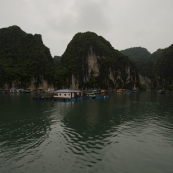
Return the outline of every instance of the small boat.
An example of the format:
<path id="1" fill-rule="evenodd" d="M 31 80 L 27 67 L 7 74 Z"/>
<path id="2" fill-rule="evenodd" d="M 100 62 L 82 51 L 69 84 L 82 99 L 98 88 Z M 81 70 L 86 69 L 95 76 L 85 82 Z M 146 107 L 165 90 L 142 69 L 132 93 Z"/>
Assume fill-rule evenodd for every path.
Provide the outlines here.
<path id="1" fill-rule="evenodd" d="M 0 93 L 4 93 L 6 92 L 2 89 L 0 89 Z"/>
<path id="2" fill-rule="evenodd" d="M 9 89 L 8 89 L 2 89 L 2 93 L 6 94 L 11 92 L 10 91 Z"/>
<path id="3" fill-rule="evenodd" d="M 31 90 L 30 89 L 26 89 L 25 92 L 26 93 L 31 93 Z"/>
<path id="4" fill-rule="evenodd" d="M 117 89 L 117 91 L 115 92 L 120 93 L 126 93 L 127 89 L 124 89 L 120 88 L 122 89 Z"/>
<path id="5" fill-rule="evenodd" d="M 101 89 L 100 93 L 104 93 L 102 94 L 109 92 L 107 90 L 103 89 Z"/>
<path id="6" fill-rule="evenodd" d="M 93 91 L 90 93 L 98 94 L 96 95 L 100 94 L 100 90 L 91 90 Z"/>
<path id="7" fill-rule="evenodd" d="M 19 89 L 20 94 L 21 93 L 25 93 L 25 89 Z"/>
<path id="8" fill-rule="evenodd" d="M 162 90 L 158 90 L 157 93 L 160 94 L 169 94 L 169 91 L 164 89 L 160 89 Z"/>
<path id="9" fill-rule="evenodd" d="M 30 93 L 32 91 L 29 89 L 19 89 L 19 92 L 22 93 Z"/>
<path id="10" fill-rule="evenodd" d="M 11 88 L 9 89 L 10 93 L 17 93 L 18 91 L 18 89 L 16 88 Z"/>
<path id="11" fill-rule="evenodd" d="M 87 97 L 88 96 L 92 98 L 95 98 L 96 96 L 97 95 L 93 92 L 89 92 L 91 93 L 87 93 Z"/>

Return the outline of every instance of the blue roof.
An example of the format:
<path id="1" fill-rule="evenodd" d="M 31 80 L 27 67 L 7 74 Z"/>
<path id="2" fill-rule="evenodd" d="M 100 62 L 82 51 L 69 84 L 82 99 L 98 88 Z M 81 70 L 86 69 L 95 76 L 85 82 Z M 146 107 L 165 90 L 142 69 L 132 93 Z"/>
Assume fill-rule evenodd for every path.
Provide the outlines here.
<path id="1" fill-rule="evenodd" d="M 75 93 L 73 92 L 77 93 L 82 91 L 78 90 L 75 90 L 63 89 L 59 89 L 61 90 L 57 90 L 53 92 L 64 93 Z"/>
<path id="2" fill-rule="evenodd" d="M 9 90 L 18 90 L 16 88 L 12 88 Z"/>

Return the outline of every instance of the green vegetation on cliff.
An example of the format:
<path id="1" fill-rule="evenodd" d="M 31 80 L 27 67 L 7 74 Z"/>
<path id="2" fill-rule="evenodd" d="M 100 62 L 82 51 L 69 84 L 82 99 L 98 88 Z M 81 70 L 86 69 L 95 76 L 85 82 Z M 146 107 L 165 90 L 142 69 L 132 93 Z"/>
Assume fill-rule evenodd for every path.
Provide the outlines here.
<path id="1" fill-rule="evenodd" d="M 149 77 L 151 72 L 151 67 L 149 62 L 148 64 L 149 60 L 149 59 L 151 55 L 148 51 L 147 49 L 140 47 L 135 47 L 133 48 L 129 48 L 121 51 L 124 55 L 128 56 L 131 61 L 135 63 L 137 67 L 139 72 L 141 75 Z"/>
<path id="2" fill-rule="evenodd" d="M 103 88 L 107 89 L 123 87 L 128 88 L 133 88 L 135 84 L 137 88 L 140 87 L 138 72 L 142 75 L 150 78 L 155 82 L 155 86 L 171 86 L 173 82 L 172 72 L 173 74 L 173 63 L 172 59 L 173 55 L 173 45 L 166 49 L 159 49 L 152 54 L 147 51 L 147 49 L 139 47 L 135 48 L 130 48 L 125 50 L 119 51 L 113 48 L 109 42 L 102 37 L 93 32 L 77 33 L 69 43 L 64 53 L 61 57 L 59 56 L 52 57 L 48 48 L 43 44 L 41 35 L 37 34 L 34 35 L 25 33 L 17 26 L 12 26 L 10 27 L 0 29 L 0 88 L 7 84 L 9 87 L 15 84 L 16 87 L 26 88 L 34 81 L 35 88 L 36 87 L 40 86 L 44 80 L 58 88 L 64 88 L 73 87 L 72 83 L 79 88 Z"/>
<path id="3" fill-rule="evenodd" d="M 54 56 L 53 59 L 55 65 L 59 65 L 61 60 L 61 56 Z"/>
<path id="4" fill-rule="evenodd" d="M 12 27 L 4 28 L 0 29 L 0 71 L 2 72 L 0 76 L 1 84 L 2 85 L 6 83 L 10 85 L 15 82 L 18 87 L 27 87 L 34 78 L 35 84 L 35 86 L 39 86 L 43 79 L 49 81 L 53 80 L 52 76 L 53 62 L 49 49 L 43 44 L 42 40 L 41 35 L 37 34 L 33 35 L 32 34 L 28 34 L 23 31 L 17 26 L 10 26 Z"/>
<path id="5" fill-rule="evenodd" d="M 137 62 L 146 62 L 150 59 L 151 53 L 149 52 L 148 51 L 146 48 L 138 47 L 132 47 L 134 48 L 129 48 L 121 51 L 121 53 L 122 53 L 127 56 L 128 56 L 130 60 Z"/>
<path id="6" fill-rule="evenodd" d="M 169 88 L 173 89 L 173 59 L 173 43 L 172 45 L 165 49 L 163 51 L 160 57 L 156 63 L 155 70 L 156 75 L 158 84 L 158 87 L 162 87 Z"/>
<path id="7" fill-rule="evenodd" d="M 131 61 L 135 63 L 137 67 L 140 74 L 149 78 L 152 79 L 154 78 L 154 70 L 155 64 L 159 58 L 163 50 L 161 49 L 159 49 L 155 52 L 151 54 L 146 48 L 138 47 L 132 47 L 134 48 L 129 48 L 121 51 L 124 55 L 128 56 Z"/>
<path id="8" fill-rule="evenodd" d="M 134 83 L 135 79 L 136 81 L 137 72 L 136 68 L 131 61 L 119 51 L 114 49 L 109 42 L 102 37 L 92 32 L 87 32 L 85 33 L 77 33 L 73 38 L 68 45 L 66 50 L 62 56 L 62 61 L 63 66 L 68 68 L 67 71 L 68 71 L 66 75 L 69 77 L 69 82 L 71 79 L 71 74 L 73 74 L 77 80 L 80 88 L 91 87 L 99 87 L 110 88 L 121 87 L 125 85 L 128 75 L 132 76 L 131 77 L 131 81 L 127 83 L 131 88 Z M 94 56 L 98 64 L 99 70 L 99 74 L 95 75 L 95 71 L 91 71 L 88 75 L 88 56 Z M 111 72 L 118 86 L 115 86 L 115 82 L 111 81 L 109 76 Z M 129 75 L 126 70 L 129 66 L 130 70 Z"/>

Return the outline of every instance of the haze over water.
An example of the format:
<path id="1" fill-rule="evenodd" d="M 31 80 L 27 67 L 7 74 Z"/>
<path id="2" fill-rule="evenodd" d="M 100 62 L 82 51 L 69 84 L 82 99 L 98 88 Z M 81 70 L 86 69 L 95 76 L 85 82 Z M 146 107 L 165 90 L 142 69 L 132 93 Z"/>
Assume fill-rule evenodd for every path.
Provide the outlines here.
<path id="1" fill-rule="evenodd" d="M 133 94 L 123 94 L 109 93 L 109 98 L 100 100 L 86 100 L 66 103 L 58 102 L 33 100 L 34 93 L 28 94 L 0 94 L 0 173 L 52 173 L 56 172 L 61 173 L 130 173 L 172 173 L 173 167 L 172 160 L 173 162 L 173 94 L 164 95 L 160 95 L 155 92 L 141 92 Z"/>

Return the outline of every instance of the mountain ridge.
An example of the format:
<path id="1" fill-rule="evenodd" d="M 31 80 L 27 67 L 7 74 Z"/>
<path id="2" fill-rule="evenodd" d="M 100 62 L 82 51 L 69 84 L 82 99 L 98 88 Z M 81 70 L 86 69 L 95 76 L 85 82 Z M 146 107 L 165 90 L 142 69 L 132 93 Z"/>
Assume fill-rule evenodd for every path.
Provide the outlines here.
<path id="1" fill-rule="evenodd" d="M 134 47 L 119 51 L 113 47 L 109 41 L 93 32 L 88 31 L 84 33 L 79 32 L 73 36 L 72 40 L 68 43 L 67 47 L 62 56 L 56 56 L 52 57 L 49 48 L 45 46 L 42 40 L 42 36 L 39 34 L 29 34 L 25 32 L 19 27 L 14 25 L 7 28 L 0 29 L 0 72 L 1 87 L 7 86 L 28 87 L 32 86 L 36 88 L 43 85 L 45 81 L 56 88 L 63 88 L 67 87 L 76 88 L 89 88 L 98 87 L 102 88 L 113 89 L 121 87 L 132 88 L 136 86 L 139 88 L 144 88 L 149 87 L 149 80 L 156 84 L 151 84 L 153 88 L 158 86 L 159 82 L 156 78 L 156 73 L 163 79 L 169 80 L 165 77 L 167 76 L 160 75 L 159 68 L 163 70 L 167 66 L 163 66 L 157 62 L 166 62 L 162 59 L 166 59 L 167 54 L 163 53 L 167 48 L 163 49 L 159 49 L 151 54 L 146 48 L 138 47 Z M 144 77 L 147 78 L 147 86 L 145 86 L 145 81 L 140 80 Z M 171 64 L 172 60 L 166 61 Z M 171 68 L 169 68 L 169 72 L 172 73 Z M 166 83 L 172 83 L 171 81 Z"/>

